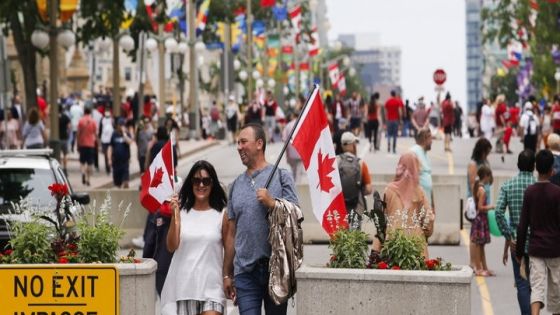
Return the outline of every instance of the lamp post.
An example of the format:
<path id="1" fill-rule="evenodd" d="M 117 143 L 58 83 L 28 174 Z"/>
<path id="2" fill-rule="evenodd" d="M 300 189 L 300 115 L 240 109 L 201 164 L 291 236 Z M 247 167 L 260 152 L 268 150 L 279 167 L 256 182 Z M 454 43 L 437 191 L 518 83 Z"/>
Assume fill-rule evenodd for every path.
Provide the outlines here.
<path id="1" fill-rule="evenodd" d="M 555 73 L 554 76 L 554 77 L 556 81 L 556 93 L 559 94 L 560 94 L 560 67 L 558 68 L 557 68 Z"/>
<path id="2" fill-rule="evenodd" d="M 75 35 L 71 30 L 57 28 L 58 10 L 58 0 L 48 0 L 47 5 L 49 20 L 47 31 L 40 29 L 36 29 L 32 34 L 31 41 L 34 46 L 40 49 L 44 49 L 49 47 L 49 79 L 50 83 L 48 101 L 50 105 L 49 120 L 50 125 L 49 128 L 50 131 L 49 144 L 53 151 L 53 156 L 60 161 L 60 148 L 61 146 L 59 138 L 59 111 L 57 99 L 58 97 L 58 56 L 57 43 L 67 48 L 75 44 Z"/>
<path id="3" fill-rule="evenodd" d="M 132 37 L 126 33 L 121 33 L 116 35 L 113 39 L 113 113 L 114 117 L 119 117 L 121 109 L 120 82 L 120 55 L 119 46 L 123 48 L 127 52 L 128 52 L 134 49 L 134 41 Z"/>

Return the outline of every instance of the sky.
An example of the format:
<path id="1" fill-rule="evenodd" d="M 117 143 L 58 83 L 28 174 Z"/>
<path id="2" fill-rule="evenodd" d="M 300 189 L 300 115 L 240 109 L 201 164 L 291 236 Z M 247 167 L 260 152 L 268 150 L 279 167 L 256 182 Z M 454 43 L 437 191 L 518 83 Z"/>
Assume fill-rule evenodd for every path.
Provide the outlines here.
<path id="1" fill-rule="evenodd" d="M 335 40 L 339 34 L 376 33 L 380 34 L 380 45 L 385 46 L 397 46 L 401 48 L 401 83 L 403 90 L 403 99 L 415 100 L 420 96 L 424 96 L 430 100 L 435 99 L 435 84 L 432 79 L 433 73 L 436 69 L 441 68 L 447 72 L 447 81 L 444 86 L 451 94 L 454 99 L 459 101 L 463 107 L 466 103 L 466 59 L 465 0 L 326 0 L 327 6 L 327 14 L 331 27 L 329 31 L 329 40 Z"/>

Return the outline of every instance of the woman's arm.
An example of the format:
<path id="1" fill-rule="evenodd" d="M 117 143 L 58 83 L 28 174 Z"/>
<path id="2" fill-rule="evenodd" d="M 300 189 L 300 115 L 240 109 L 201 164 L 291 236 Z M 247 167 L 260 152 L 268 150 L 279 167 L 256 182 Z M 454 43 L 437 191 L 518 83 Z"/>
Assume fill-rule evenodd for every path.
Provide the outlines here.
<path id="1" fill-rule="evenodd" d="M 175 194 L 170 201 L 170 207 L 173 209 L 172 213 L 171 222 L 166 241 L 167 248 L 170 253 L 172 253 L 179 247 L 180 241 L 181 222 L 179 206 L 178 205 L 178 199 Z"/>
<path id="2" fill-rule="evenodd" d="M 494 209 L 494 206 L 492 205 L 485 205 L 486 195 L 486 191 L 485 193 L 484 187 L 480 186 L 478 192 L 477 191 L 478 199 L 478 205 L 477 207 L 478 211 L 482 212 L 486 212 L 492 209 Z"/>
<path id="3" fill-rule="evenodd" d="M 469 191 L 470 191 L 472 196 L 474 196 L 475 192 L 473 191 L 474 187 L 475 180 L 477 171 L 477 167 L 475 163 L 472 160 L 468 165 L 468 171 L 469 187 Z"/>

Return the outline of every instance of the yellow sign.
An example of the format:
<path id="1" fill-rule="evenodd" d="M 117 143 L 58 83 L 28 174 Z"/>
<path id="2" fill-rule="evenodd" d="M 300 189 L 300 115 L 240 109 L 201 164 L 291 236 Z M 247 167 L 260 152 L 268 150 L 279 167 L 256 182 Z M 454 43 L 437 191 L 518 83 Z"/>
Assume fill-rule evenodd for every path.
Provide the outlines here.
<path id="1" fill-rule="evenodd" d="M 0 265 L 0 296 L 2 300 L 1 313 L 12 315 L 98 315 L 113 314 L 118 315 L 120 311 L 119 300 L 119 276 L 116 267 L 108 265 L 58 265 Z"/>

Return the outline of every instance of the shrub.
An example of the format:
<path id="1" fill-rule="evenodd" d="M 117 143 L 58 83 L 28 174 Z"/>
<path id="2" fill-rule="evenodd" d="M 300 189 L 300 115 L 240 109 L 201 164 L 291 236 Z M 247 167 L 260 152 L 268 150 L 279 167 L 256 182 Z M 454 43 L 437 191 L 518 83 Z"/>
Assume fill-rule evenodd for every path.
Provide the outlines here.
<path id="1" fill-rule="evenodd" d="M 334 268 L 364 268 L 365 266 L 367 254 L 367 234 L 359 230 L 340 229 L 331 236 L 329 247 L 332 251 L 331 258 L 327 266 Z"/>

